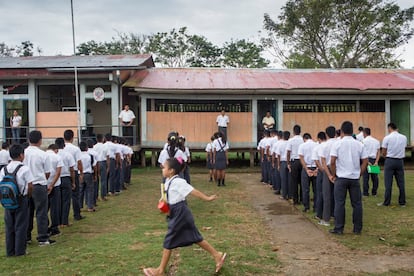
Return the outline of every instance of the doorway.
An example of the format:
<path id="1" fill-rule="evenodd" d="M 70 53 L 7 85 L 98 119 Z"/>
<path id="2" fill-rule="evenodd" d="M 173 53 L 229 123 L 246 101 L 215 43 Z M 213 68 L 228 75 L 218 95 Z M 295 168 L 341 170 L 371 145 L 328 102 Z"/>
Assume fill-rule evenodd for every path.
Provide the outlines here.
<path id="1" fill-rule="evenodd" d="M 391 117 L 390 115 L 391 122 L 395 123 L 400 133 L 405 135 L 406 136 L 408 141 L 411 141 L 410 124 L 411 124 L 410 119 L 410 101 L 408 100 L 392 100 L 391 102 L 390 100 L 390 105 Z"/>
<path id="2" fill-rule="evenodd" d="M 15 109 L 22 118 L 20 133 L 20 144 L 27 141 L 28 133 L 29 120 L 28 111 L 28 100 L 3 100 L 4 108 L 4 117 L 3 115 L 4 121 L 3 123 L 4 127 L 3 132 L 3 136 L 8 143 L 12 145 L 12 133 L 10 125 L 10 120 L 13 115 Z"/>

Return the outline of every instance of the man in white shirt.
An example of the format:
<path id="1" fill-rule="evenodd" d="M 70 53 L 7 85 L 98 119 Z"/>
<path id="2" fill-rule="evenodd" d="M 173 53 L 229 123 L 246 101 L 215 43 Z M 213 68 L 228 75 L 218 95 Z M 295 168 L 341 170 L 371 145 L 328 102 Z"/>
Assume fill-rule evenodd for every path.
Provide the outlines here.
<path id="1" fill-rule="evenodd" d="M 391 200 L 392 188 L 393 176 L 395 175 L 396 180 L 399 191 L 399 205 L 405 207 L 406 203 L 405 188 L 404 161 L 405 153 L 405 148 L 407 144 L 407 137 L 399 133 L 397 127 L 394 123 L 388 123 L 388 130 L 389 134 L 384 138 L 382 144 L 382 153 L 385 158 L 384 167 L 384 179 L 385 187 L 384 202 L 378 205 L 390 206 Z"/>
<path id="2" fill-rule="evenodd" d="M 79 186 L 79 177 L 83 178 L 83 170 L 82 163 L 80 159 L 80 154 L 81 152 L 79 148 L 72 144 L 74 139 L 74 132 L 69 129 L 64 131 L 64 136 L 65 144 L 64 151 L 70 153 L 73 158 L 75 162 L 74 170 L 75 174 L 75 187 L 72 192 L 72 203 L 74 219 L 76 220 L 80 220 L 84 218 L 80 213 Z"/>
<path id="3" fill-rule="evenodd" d="M 356 136 L 356 140 L 360 142 L 363 142 L 364 138 L 364 128 L 361 126 L 360 125 L 358 129 L 359 133 Z"/>
<path id="4" fill-rule="evenodd" d="M 310 185 L 312 185 L 312 191 L 315 199 L 316 177 L 318 172 L 315 161 L 312 158 L 312 154 L 314 149 L 317 145 L 312 139 L 311 135 L 309 133 L 305 133 L 303 136 L 304 143 L 300 144 L 298 150 L 298 155 L 299 153 L 300 160 L 302 167 L 301 179 L 302 191 L 302 202 L 304 206 L 303 212 L 308 212 L 310 208 Z"/>
<path id="5" fill-rule="evenodd" d="M 37 235 L 38 233 L 37 239 L 40 246 L 49 245 L 55 242 L 55 241 L 49 239 L 48 226 L 48 179 L 50 175 L 51 169 L 50 161 L 46 153 L 40 149 L 42 142 L 42 135 L 40 131 L 34 130 L 29 133 L 29 138 L 30 146 L 25 149 L 25 157 L 23 163 L 30 168 L 33 176 L 32 184 L 33 184 L 32 196 L 29 204 L 30 214 L 27 240 L 31 242 L 31 233 L 33 229 L 33 223 L 34 213 L 36 209 Z"/>
<path id="6" fill-rule="evenodd" d="M 217 116 L 216 122 L 218 126 L 218 131 L 225 135 L 226 139 L 228 140 L 227 132 L 227 128 L 229 123 L 229 117 L 225 114 L 225 110 L 223 108 L 221 111 L 221 114 Z"/>
<path id="7" fill-rule="evenodd" d="M 317 136 L 318 142 L 316 146 L 314 148 L 312 154 L 312 159 L 315 163 L 318 170 L 316 178 L 316 184 L 314 200 L 315 210 L 315 218 L 319 220 L 321 220 L 323 212 L 323 204 L 324 206 L 323 197 L 323 181 L 324 169 L 322 165 L 321 159 L 319 156 L 319 152 L 326 142 L 326 136 L 325 132 L 321 131 L 322 132 L 319 132 Z"/>
<path id="8" fill-rule="evenodd" d="M 262 122 L 263 128 L 266 130 L 270 130 L 274 128 L 275 126 L 275 121 L 273 117 L 271 115 L 270 111 L 267 111 L 265 117 L 263 117 Z"/>
<path id="9" fill-rule="evenodd" d="M 10 119 L 10 125 L 12 132 L 12 137 L 13 143 L 20 143 L 20 128 L 22 121 L 22 117 L 18 114 L 17 110 L 13 110 L 13 115 Z"/>
<path id="10" fill-rule="evenodd" d="M 281 183 L 281 199 L 289 200 L 289 187 L 290 177 L 287 159 L 287 146 L 290 135 L 290 131 L 284 131 L 283 134 L 283 140 L 278 143 L 278 146 L 275 153 L 277 157 L 277 167 L 279 171 L 280 175 Z"/>
<path id="11" fill-rule="evenodd" d="M 379 160 L 380 156 L 380 143 L 378 140 L 371 136 L 371 128 L 365 128 L 363 132 L 364 132 L 364 139 L 362 142 L 365 148 L 368 155 L 368 165 L 378 165 Z M 373 183 L 372 190 L 372 196 L 376 196 L 378 188 L 379 182 L 377 174 L 369 174 L 367 169 L 363 175 L 363 196 L 369 196 L 369 178 L 371 177 Z"/>
<path id="12" fill-rule="evenodd" d="M 353 131 L 353 124 L 348 121 L 342 122 L 341 130 L 343 134 L 343 138 L 335 143 L 331 149 L 331 160 L 330 164 L 334 182 L 334 189 L 335 207 L 334 211 L 335 221 L 335 228 L 329 231 L 333 234 L 343 234 L 345 222 L 345 203 L 347 191 L 349 191 L 351 203 L 353 210 L 352 216 L 354 225 L 353 230 L 353 234 L 360 234 L 362 230 L 363 224 L 362 218 L 363 214 L 361 195 L 361 191 L 359 179 L 366 168 L 368 163 L 368 156 L 362 143 L 356 140 L 352 137 Z"/>
<path id="13" fill-rule="evenodd" d="M 128 142 L 131 146 L 133 143 L 133 128 L 132 126 L 136 117 L 133 111 L 129 109 L 129 104 L 124 104 L 124 109 L 120 112 L 119 117 L 120 123 L 122 126 L 123 136 Z"/>
<path id="14" fill-rule="evenodd" d="M 301 132 L 301 128 L 299 125 L 295 125 L 293 128 L 294 137 L 290 138 L 287 145 L 287 160 L 291 175 L 289 189 L 289 199 L 291 199 L 291 203 L 295 204 L 299 204 L 300 200 L 302 196 L 301 191 L 301 177 L 302 167 L 298 153 L 298 149 L 300 144 L 304 143 L 303 138 L 300 134 Z"/>
<path id="15" fill-rule="evenodd" d="M 108 178 L 107 180 L 109 164 L 109 159 L 107 155 L 107 145 L 104 140 L 104 138 L 102 134 L 98 134 L 97 137 L 97 142 L 94 146 L 94 150 L 95 150 L 97 154 L 97 158 L 98 166 L 97 164 L 98 174 L 98 183 L 100 183 L 100 194 L 101 200 L 105 201 L 107 200 L 108 186 Z"/>

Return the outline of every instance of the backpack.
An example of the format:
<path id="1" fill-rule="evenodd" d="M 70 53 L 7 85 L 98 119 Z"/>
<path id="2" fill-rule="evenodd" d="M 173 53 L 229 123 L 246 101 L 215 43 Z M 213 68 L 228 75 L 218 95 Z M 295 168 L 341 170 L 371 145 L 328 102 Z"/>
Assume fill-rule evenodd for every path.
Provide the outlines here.
<path id="1" fill-rule="evenodd" d="M 22 196 L 23 193 L 20 193 L 16 178 L 17 171 L 24 165 L 20 163 L 12 173 L 8 173 L 6 166 L 4 166 L 4 176 L 0 183 L 0 201 L 3 207 L 7 209 L 13 210 L 19 208 Z"/>

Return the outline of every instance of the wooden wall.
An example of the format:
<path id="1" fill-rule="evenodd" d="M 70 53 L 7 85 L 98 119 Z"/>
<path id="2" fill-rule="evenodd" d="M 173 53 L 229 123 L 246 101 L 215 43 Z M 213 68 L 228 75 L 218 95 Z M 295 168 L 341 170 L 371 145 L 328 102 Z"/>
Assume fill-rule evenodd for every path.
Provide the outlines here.
<path id="1" fill-rule="evenodd" d="M 176 131 L 185 136 L 187 141 L 194 145 L 204 145 L 209 142 L 212 135 L 217 129 L 216 119 L 219 113 L 213 112 L 157 112 L 147 112 L 146 132 L 147 134 L 146 141 L 142 141 L 144 145 L 145 142 L 158 144 L 161 143 L 165 143 L 169 132 Z M 252 118 L 253 114 L 250 112 L 232 112 L 226 113 L 229 117 L 230 121 L 228 129 L 228 138 L 230 145 L 249 142 L 251 145 L 252 137 Z"/>
<path id="2" fill-rule="evenodd" d="M 63 137 L 63 132 L 67 129 L 71 129 L 75 132 L 75 137 L 77 137 L 77 128 L 78 112 L 36 112 L 36 129 L 41 131 L 44 139 L 54 139 L 58 137 Z"/>
<path id="3" fill-rule="evenodd" d="M 302 129 L 302 134 L 307 132 L 311 134 L 312 138 L 316 138 L 318 131 L 324 131 L 326 127 L 332 125 L 339 129 L 343 121 L 349 121 L 353 122 L 354 132 L 358 133 L 358 126 L 369 127 L 371 130 L 371 135 L 381 141 L 386 133 L 386 116 L 385 112 L 357 112 L 353 113 L 349 112 L 320 113 L 296 112 L 287 112 L 283 114 L 283 130 L 287 130 L 292 133 L 293 126 L 296 124 L 300 125 Z"/>

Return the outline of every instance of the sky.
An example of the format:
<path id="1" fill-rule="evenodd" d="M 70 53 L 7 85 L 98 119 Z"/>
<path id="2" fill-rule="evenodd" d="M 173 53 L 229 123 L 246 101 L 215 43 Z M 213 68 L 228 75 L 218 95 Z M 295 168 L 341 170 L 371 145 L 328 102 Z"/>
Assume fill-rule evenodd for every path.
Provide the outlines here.
<path id="1" fill-rule="evenodd" d="M 149 34 L 168 31 L 173 28 L 188 27 L 188 33 L 205 36 L 211 42 L 219 46 L 232 39 L 248 39 L 252 41 L 258 41 L 259 33 L 263 26 L 263 16 L 266 12 L 275 20 L 287 0 L 157 0 L 73 0 L 74 7 L 75 37 L 76 45 L 91 40 L 102 41 L 110 41 L 112 37 L 116 37 L 117 32 L 128 33 Z M 3 0 L 0 6 L 1 21 L 0 28 L 0 41 L 10 46 L 18 45 L 23 41 L 29 40 L 42 49 L 42 55 L 73 55 L 71 15 L 71 9 L 70 0 Z M 406 61 L 401 64 L 405 68 L 414 68 L 414 37 L 408 44 L 401 48 L 397 49 L 397 53 Z M 407 8 L 414 4 L 413 0 L 394 0 L 402 8 Z"/>

